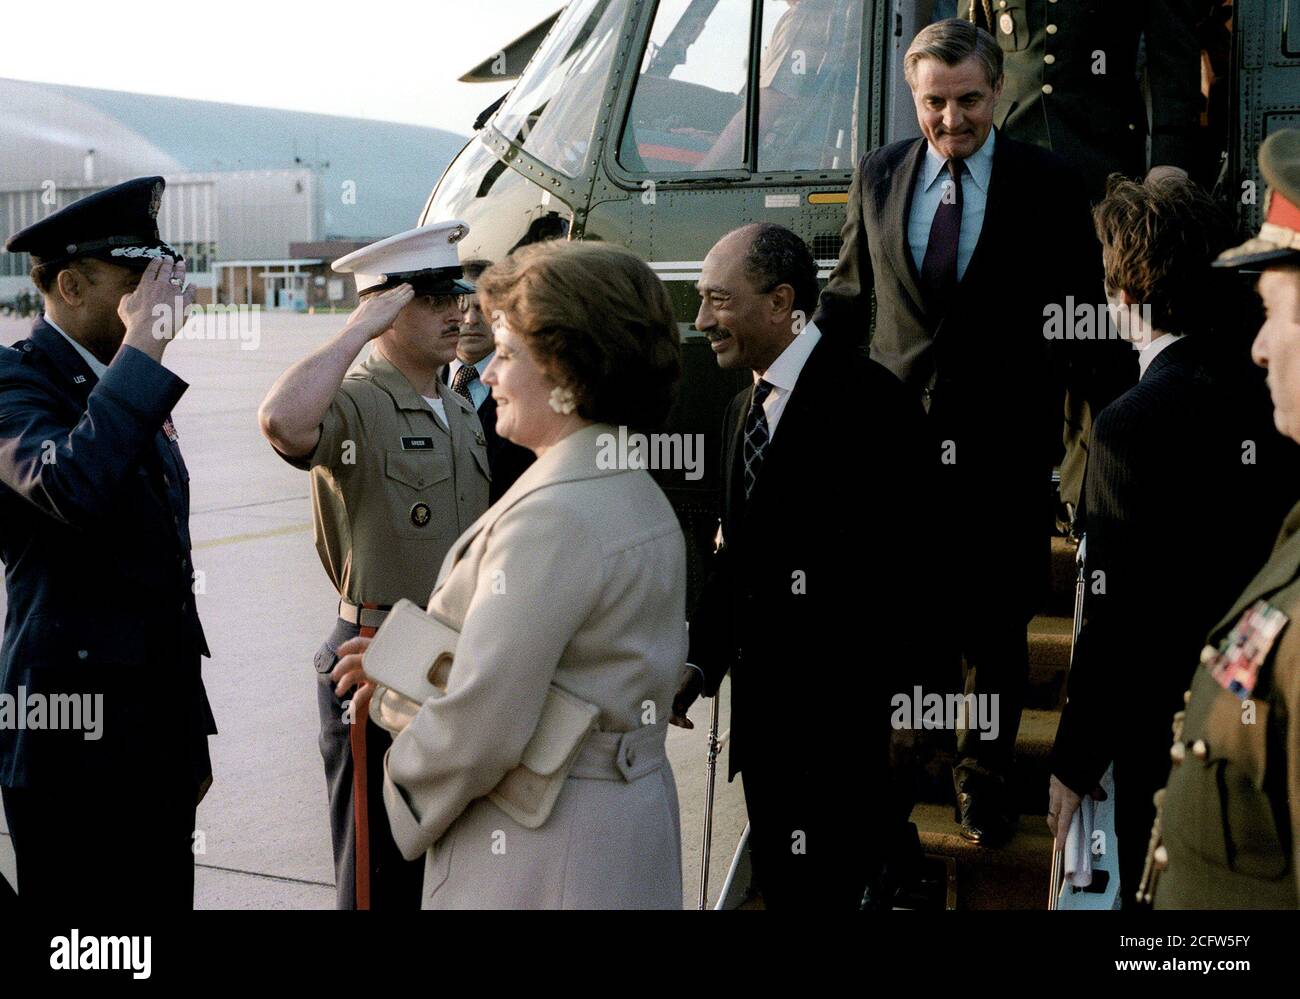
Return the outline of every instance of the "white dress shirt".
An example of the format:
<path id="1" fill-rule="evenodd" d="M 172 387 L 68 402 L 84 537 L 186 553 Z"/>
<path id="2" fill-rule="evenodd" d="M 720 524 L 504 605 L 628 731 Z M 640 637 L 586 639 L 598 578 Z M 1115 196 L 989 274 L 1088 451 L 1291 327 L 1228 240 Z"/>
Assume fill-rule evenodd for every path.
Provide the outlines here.
<path id="1" fill-rule="evenodd" d="M 1154 338 L 1151 342 L 1140 349 L 1139 356 L 1139 365 L 1140 371 L 1139 380 L 1144 377 L 1150 365 L 1159 354 L 1173 343 L 1182 338 L 1183 334 L 1164 333 Z"/>
<path id="2" fill-rule="evenodd" d="M 769 442 L 775 435 L 779 421 L 790 395 L 809 356 L 819 341 L 821 335 L 815 323 L 809 322 L 760 378 L 773 386 L 763 404 L 769 432 Z M 754 378 L 756 384 L 760 377 L 756 372 Z"/>
<path id="3" fill-rule="evenodd" d="M 102 379 L 108 368 L 81 344 L 70 336 L 47 316 L 44 316 L 45 322 L 67 340 L 87 364 L 98 379 Z"/>
<path id="4" fill-rule="evenodd" d="M 986 140 L 979 150 L 963 161 L 966 168 L 962 175 L 962 213 L 958 244 L 957 275 L 959 281 L 963 277 L 978 242 L 984 219 L 993 163 L 996 129 L 991 129 Z M 915 188 L 909 213 L 908 232 L 909 245 L 917 271 L 921 271 L 935 214 L 940 205 L 947 186 L 948 173 L 944 166 L 948 160 L 927 143 L 926 156 Z"/>

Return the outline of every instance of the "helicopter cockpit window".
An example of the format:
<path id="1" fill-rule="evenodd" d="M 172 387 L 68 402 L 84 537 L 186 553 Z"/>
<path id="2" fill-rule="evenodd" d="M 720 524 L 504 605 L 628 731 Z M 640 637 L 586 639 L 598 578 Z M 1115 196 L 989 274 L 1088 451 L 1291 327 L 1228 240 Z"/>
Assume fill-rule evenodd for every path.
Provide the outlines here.
<path id="1" fill-rule="evenodd" d="M 662 0 L 658 10 L 620 146 L 620 163 L 629 170 L 646 173 L 715 171 L 745 167 L 744 150 L 751 4 L 745 0 Z M 850 170 L 853 165 L 853 130 L 863 14 L 861 0 L 764 0 L 762 8 L 757 170 L 765 172 L 822 169 Z"/>
<path id="2" fill-rule="evenodd" d="M 534 56 L 530 65 L 493 120 L 493 127 L 550 167 L 570 176 L 579 176 L 590 147 L 598 113 L 629 0 L 572 0 Z"/>
<path id="3" fill-rule="evenodd" d="M 764 0 L 762 29 L 764 42 L 759 75 L 759 118 L 758 168 L 759 172 L 826 169 L 850 170 L 853 166 L 853 128 L 863 16 L 860 0 Z"/>
<path id="4" fill-rule="evenodd" d="M 745 93 L 752 8 L 751 0 L 661 0 L 652 26 L 620 146 L 619 161 L 627 169 L 640 173 L 654 173 L 736 169 L 744 166 Z"/>

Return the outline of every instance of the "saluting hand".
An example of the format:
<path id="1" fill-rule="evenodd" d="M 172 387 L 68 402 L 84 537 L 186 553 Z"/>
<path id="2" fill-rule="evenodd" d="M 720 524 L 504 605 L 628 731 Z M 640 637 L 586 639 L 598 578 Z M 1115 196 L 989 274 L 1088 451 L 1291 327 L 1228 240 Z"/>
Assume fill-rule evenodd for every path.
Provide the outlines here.
<path id="1" fill-rule="evenodd" d="M 161 257 L 150 261 L 134 291 L 122 298 L 118 306 L 118 314 L 127 330 L 123 343 L 145 353 L 159 362 L 167 345 L 184 325 L 194 301 L 195 288 L 185 283 L 186 273 L 185 263 L 168 257 Z"/>
<path id="2" fill-rule="evenodd" d="M 349 640 L 341 645 L 338 650 L 338 661 L 329 675 L 336 685 L 335 692 L 337 696 L 343 697 L 347 691 L 356 688 L 352 698 L 352 718 L 364 721 L 375 684 L 365 675 L 363 665 L 364 653 L 373 639 L 359 636 Z"/>
<path id="3" fill-rule="evenodd" d="M 402 309 L 414 299 L 414 290 L 410 284 L 402 284 L 386 291 L 366 297 L 349 317 L 345 329 L 364 335 L 366 340 L 374 339 L 389 329 Z"/>

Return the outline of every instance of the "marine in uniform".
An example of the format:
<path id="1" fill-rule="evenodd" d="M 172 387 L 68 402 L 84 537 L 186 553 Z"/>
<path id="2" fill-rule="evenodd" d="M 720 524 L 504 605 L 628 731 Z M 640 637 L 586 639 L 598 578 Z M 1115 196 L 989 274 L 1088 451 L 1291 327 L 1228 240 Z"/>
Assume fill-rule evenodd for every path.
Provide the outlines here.
<path id="1" fill-rule="evenodd" d="M 490 475 L 485 435 L 471 403 L 440 380 L 438 371 L 455 356 L 460 315 L 458 296 L 474 290 L 463 278 L 455 246 L 469 230 L 462 222 L 434 223 L 372 244 L 334 262 L 335 271 L 354 274 L 362 303 L 337 337 L 287 371 L 270 391 L 258 414 L 264 434 L 286 461 L 311 473 L 316 548 L 340 599 L 338 621 L 316 656 L 322 756 L 326 768 L 339 907 L 415 909 L 420 905 L 422 864 L 404 861 L 391 837 L 382 802 L 382 762 L 391 737 L 367 719 L 368 684 L 342 700 L 361 678 L 332 679 L 339 646 L 352 637 L 373 634 L 392 605 L 404 597 L 423 605 L 428 599 L 444 557 L 454 540 L 487 509 Z M 371 354 L 356 370 L 349 372 L 360 351 L 373 340 Z"/>
<path id="2" fill-rule="evenodd" d="M 1170 781 L 1156 797 L 1157 812 L 1139 896 L 1161 909 L 1300 908 L 1300 629 L 1300 508 L 1298 504 L 1286 517 L 1273 555 L 1211 632 L 1192 677 L 1185 710 L 1174 715 Z M 1272 134 L 1260 149 L 1260 169 L 1270 188 L 1260 236 L 1222 255 L 1216 265 L 1262 272 L 1257 285 L 1268 314 L 1251 351 L 1256 362 L 1268 369 L 1276 427 L 1300 443 L 1300 130 L 1287 130 Z"/>
<path id="3" fill-rule="evenodd" d="M 201 676 L 201 657 L 209 653 L 195 605 L 189 529 L 189 480 L 170 413 L 188 386 L 159 362 L 193 297 L 181 256 L 160 238 L 156 218 L 165 184 L 161 177 L 143 177 L 109 188 L 70 204 L 10 238 L 7 250 L 29 253 L 45 307 L 29 338 L 0 351 L 0 553 L 6 566 L 7 614 L 0 657 L 0 787 L 16 858 L 21 903 L 42 908 L 73 905 L 152 911 L 193 907 L 195 809 L 212 781 L 207 740 L 216 730 Z"/>
<path id="4" fill-rule="evenodd" d="M 1185 0 L 957 0 L 958 13 L 993 34 L 1003 52 L 1005 81 L 994 115 L 998 129 L 1010 137 L 1048 149 L 1064 158 L 1081 176 L 1094 204 L 1103 198 L 1107 177 L 1115 171 L 1136 179 L 1147 174 L 1148 114 L 1138 71 L 1139 47 L 1145 45 L 1151 103 L 1151 172 L 1190 171 L 1196 158 L 1202 97 L 1200 91 L 1200 44 L 1196 35 L 1195 4 Z M 1098 343 L 1096 369 L 1087 390 L 1070 392 L 1066 405 L 1065 455 L 1061 465 L 1061 499 L 1065 504 L 1079 505 L 1093 416 L 1131 386 L 1136 378 L 1131 355 L 1123 349 L 1108 351 Z"/>

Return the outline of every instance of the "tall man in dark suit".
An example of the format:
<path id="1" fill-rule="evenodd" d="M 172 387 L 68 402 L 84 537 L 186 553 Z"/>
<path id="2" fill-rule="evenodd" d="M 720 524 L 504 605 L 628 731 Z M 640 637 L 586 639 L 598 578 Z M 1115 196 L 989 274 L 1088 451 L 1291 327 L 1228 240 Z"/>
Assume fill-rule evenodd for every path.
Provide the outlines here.
<path id="1" fill-rule="evenodd" d="M 1095 215 L 1105 263 L 1107 289 L 1125 331 L 1140 348 L 1141 381 L 1098 415 L 1084 503 L 1088 586 L 1066 704 L 1054 747 L 1048 823 L 1063 848 L 1073 813 L 1113 760 L 1121 898 L 1133 906 L 1154 814 L 1152 795 L 1165 784 L 1170 769 L 1168 718 L 1182 707 L 1182 696 L 1206 634 L 1269 554 L 1279 522 L 1292 505 L 1297 471 L 1295 446 L 1275 432 L 1264 377 L 1250 364 L 1248 344 L 1211 322 L 1219 303 L 1238 299 L 1210 265 L 1216 255 L 1235 242 L 1232 222 L 1205 193 L 1188 181 L 1164 180 L 1141 185 L 1116 179 Z"/>
<path id="2" fill-rule="evenodd" d="M 732 675 L 732 724 L 728 774 L 743 773 L 755 879 L 769 907 L 856 908 L 878 871 L 887 840 L 907 818 L 891 797 L 887 772 L 891 691 L 910 691 L 920 665 L 917 576 L 928 567 L 924 545 L 929 467 L 920 408 L 913 396 L 883 367 L 828 339 L 803 319 L 817 302 L 816 265 L 806 245 L 791 231 L 768 223 L 737 229 L 713 247 L 703 264 L 696 326 L 709 338 L 721 368 L 752 370 L 755 383 L 732 400 L 723 425 L 721 544 L 691 622 L 691 656 L 674 707 L 674 722 L 690 728 L 685 712 L 701 692 L 713 697 L 728 669 Z M 853 484 L 837 482 L 834 473 L 848 462 L 854 470 Z"/>
<path id="3" fill-rule="evenodd" d="M 0 696 L 26 713 L 26 727 L 0 723 L 0 788 L 17 858 L 18 890 L 23 904 L 44 907 L 83 905 L 148 910 L 192 907 L 194 810 L 212 781 L 207 737 L 216 732 L 200 672 L 201 656 L 209 654 L 192 593 L 188 476 L 169 414 L 188 386 L 159 363 L 193 298 L 181 256 L 161 239 L 155 222 L 165 182 L 152 177 L 127 182 L 73 203 L 10 238 L 7 250 L 30 253 L 45 309 L 30 338 L 0 352 L 0 552 L 6 565 L 8 608 L 0 657 Z M 77 722 L 54 729 L 49 724 L 56 703 Z M 37 708 L 45 709 L 41 728 L 32 723 Z"/>
<path id="4" fill-rule="evenodd" d="M 482 312 L 477 294 L 461 295 L 462 316 L 455 358 L 444 368 L 443 381 L 475 405 L 486 443 L 491 475 L 489 502 L 494 504 L 535 459 L 532 452 L 501 437 L 496 430 L 496 402 L 481 378 L 496 354 L 492 326 Z M 473 260 L 462 263 L 462 269 L 466 280 L 473 282 L 491 265 L 487 260 Z"/>
<path id="5" fill-rule="evenodd" d="M 1002 53 L 991 36 L 960 19 L 932 24 L 917 35 L 904 60 L 923 137 L 881 147 L 864 157 L 851 186 L 840 259 L 821 297 L 815 322 L 828 339 L 857 344 L 869 333 L 873 290 L 877 313 L 869 355 L 900 378 L 924 402 L 940 475 L 952 562 L 934 568 L 930 584 L 915 596 L 938 606 L 955 594 L 953 651 L 963 653 L 968 667 L 966 690 L 1000 715 L 999 737 L 985 740 L 972 729 L 959 731 L 954 775 L 963 836 L 990 846 L 1010 836 L 1015 818 L 1006 791 L 1027 678 L 1027 626 L 1047 582 L 1051 517 L 1050 470 L 1062 430 L 1061 386 L 1067 369 L 1077 375 L 1120 342 L 1053 340 L 1048 317 L 1084 302 L 1105 306 L 1087 200 L 1077 176 L 1053 154 L 995 133 L 992 114 L 1002 88 Z M 938 592 L 951 578 L 961 587 L 956 594 Z"/>

